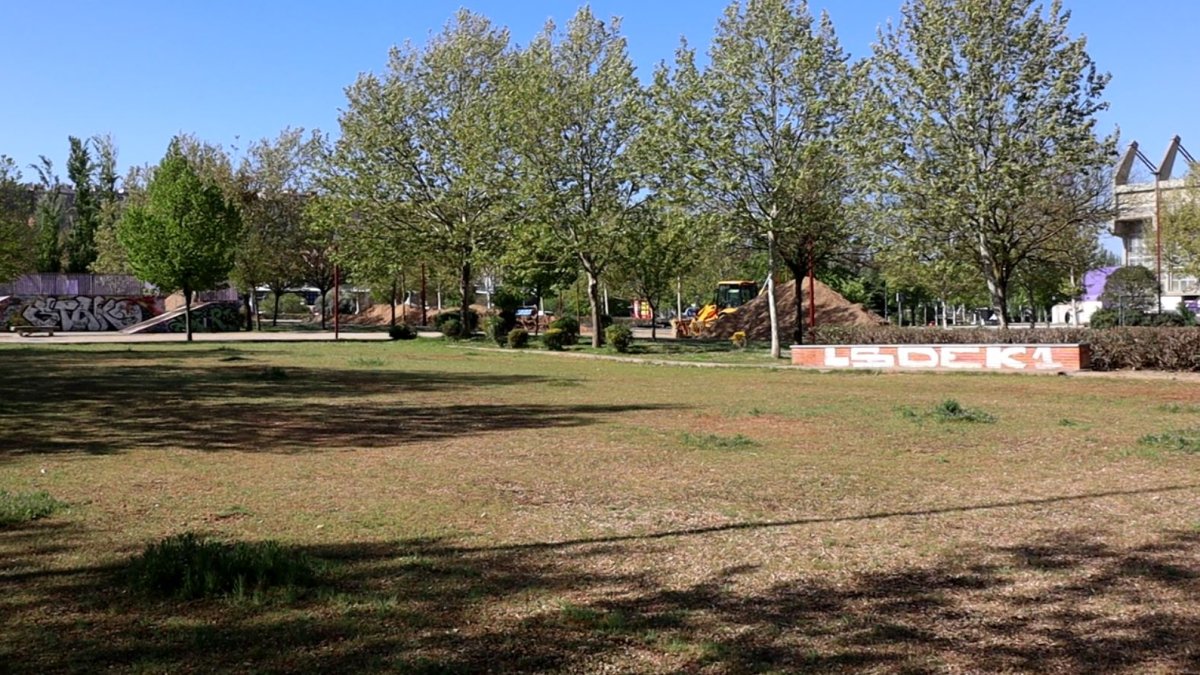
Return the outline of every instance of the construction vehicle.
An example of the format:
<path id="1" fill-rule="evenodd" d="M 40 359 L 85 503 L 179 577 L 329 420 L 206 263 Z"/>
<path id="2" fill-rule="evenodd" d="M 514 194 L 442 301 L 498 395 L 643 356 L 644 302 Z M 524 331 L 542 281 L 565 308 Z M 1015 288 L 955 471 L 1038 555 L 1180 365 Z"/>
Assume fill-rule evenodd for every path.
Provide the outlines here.
<path id="1" fill-rule="evenodd" d="M 759 293 L 758 282 L 747 280 L 718 281 L 714 301 L 699 309 L 693 317 L 684 316 L 671 321 L 675 337 L 695 337 L 702 336 L 705 330 L 717 321 L 720 316 L 736 312 L 738 308 L 754 299 Z"/>

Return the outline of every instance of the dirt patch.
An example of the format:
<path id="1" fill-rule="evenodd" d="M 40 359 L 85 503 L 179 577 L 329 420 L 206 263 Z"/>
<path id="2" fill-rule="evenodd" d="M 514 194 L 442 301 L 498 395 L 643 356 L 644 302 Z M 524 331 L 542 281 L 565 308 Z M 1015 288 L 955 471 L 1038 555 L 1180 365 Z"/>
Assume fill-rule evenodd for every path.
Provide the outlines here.
<path id="1" fill-rule="evenodd" d="M 814 287 L 815 320 L 817 325 L 857 325 L 864 326 L 885 325 L 886 321 L 860 304 L 852 303 L 817 279 Z M 738 331 L 744 331 L 750 340 L 770 340 L 769 298 L 763 293 L 733 313 L 723 315 L 704 333 L 704 337 L 728 338 Z M 788 336 L 795 330 L 797 319 L 795 307 L 797 288 L 794 280 L 776 287 L 776 299 L 780 333 Z M 807 317 L 808 307 L 808 283 L 806 279 L 800 295 Z"/>

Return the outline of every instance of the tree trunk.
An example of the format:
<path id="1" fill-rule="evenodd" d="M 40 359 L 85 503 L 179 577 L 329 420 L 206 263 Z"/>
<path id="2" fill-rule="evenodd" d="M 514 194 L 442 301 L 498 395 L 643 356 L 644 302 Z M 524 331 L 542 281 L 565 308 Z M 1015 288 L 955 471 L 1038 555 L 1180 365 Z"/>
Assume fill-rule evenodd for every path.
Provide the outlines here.
<path id="1" fill-rule="evenodd" d="M 392 290 L 390 300 L 391 307 L 390 318 L 390 326 L 394 328 L 397 324 L 396 314 L 397 292 L 397 284 L 393 279 Z"/>
<path id="2" fill-rule="evenodd" d="M 244 307 L 246 311 L 246 323 L 245 327 L 247 331 L 253 331 L 253 318 L 252 314 L 253 310 L 252 305 L 252 292 L 244 295 L 243 298 Z"/>
<path id="3" fill-rule="evenodd" d="M 771 356 L 776 359 L 781 358 L 781 354 L 777 307 L 775 295 L 775 278 L 776 266 L 775 245 L 775 231 L 770 231 L 767 236 L 768 240 L 768 271 L 766 284 L 767 288 L 771 343 Z"/>
<path id="4" fill-rule="evenodd" d="M 793 344 L 803 344 L 804 338 L 805 315 L 804 304 L 804 262 L 799 260 L 784 260 L 785 265 L 794 278 L 794 284 L 795 288 L 793 308 L 795 319 L 795 325 L 791 337 Z"/>
<path id="5" fill-rule="evenodd" d="M 272 327 L 276 327 L 279 313 L 280 299 L 281 292 L 278 290 L 273 290 L 274 298 L 274 302 L 272 322 Z"/>
<path id="6" fill-rule="evenodd" d="M 327 306 L 327 297 L 329 289 L 328 287 L 324 287 L 318 286 L 318 290 L 320 295 L 320 326 L 322 330 L 325 330 L 327 325 L 326 318 L 326 314 L 329 309 Z"/>
<path id="7" fill-rule="evenodd" d="M 183 292 L 185 303 L 185 320 L 186 342 L 193 342 L 193 334 L 191 316 L 192 290 L 189 287 L 184 287 Z"/>
<path id="8" fill-rule="evenodd" d="M 1007 329 L 1009 322 L 1007 303 L 1008 283 L 1008 275 L 996 265 L 991 252 L 988 248 L 982 231 L 977 242 L 981 265 L 994 309 L 997 313 L 1000 329 Z"/>
<path id="9" fill-rule="evenodd" d="M 471 300 L 473 299 L 474 291 L 472 284 L 472 266 L 470 261 L 464 261 L 460 268 L 460 290 L 462 296 L 460 306 L 460 320 L 465 335 L 471 335 L 469 317 Z"/>
<path id="10" fill-rule="evenodd" d="M 647 297 L 647 303 L 651 310 L 651 337 L 652 341 L 657 341 L 657 331 L 656 333 L 657 325 L 656 321 L 657 311 L 657 305 Z"/>
<path id="11" fill-rule="evenodd" d="M 587 278 L 587 293 L 589 301 L 592 327 L 592 348 L 600 348 L 603 344 L 603 331 L 601 323 L 601 301 L 600 290 L 598 276 L 590 269 L 585 269 Z"/>

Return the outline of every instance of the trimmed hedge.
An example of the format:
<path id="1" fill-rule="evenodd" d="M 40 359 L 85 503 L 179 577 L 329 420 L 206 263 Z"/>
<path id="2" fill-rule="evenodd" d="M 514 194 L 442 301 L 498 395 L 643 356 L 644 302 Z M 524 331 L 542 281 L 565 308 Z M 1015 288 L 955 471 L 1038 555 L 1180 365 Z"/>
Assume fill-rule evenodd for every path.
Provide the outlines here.
<path id="1" fill-rule="evenodd" d="M 1093 370 L 1145 369 L 1200 372 L 1200 327 L 1126 327 L 1102 329 L 1076 328 L 1048 328 L 1005 330 L 978 328 L 957 329 L 835 326 L 817 326 L 812 333 L 811 344 L 1061 344 L 1088 343 L 1091 347 L 1091 366 Z"/>

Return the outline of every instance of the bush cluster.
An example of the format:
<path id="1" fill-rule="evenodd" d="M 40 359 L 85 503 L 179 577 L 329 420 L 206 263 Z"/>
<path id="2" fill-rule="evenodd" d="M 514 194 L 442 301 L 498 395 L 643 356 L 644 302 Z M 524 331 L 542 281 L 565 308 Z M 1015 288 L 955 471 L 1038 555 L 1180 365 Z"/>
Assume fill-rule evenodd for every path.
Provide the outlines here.
<path id="1" fill-rule="evenodd" d="M 633 339 L 632 330 L 627 326 L 623 324 L 616 324 L 606 328 L 604 333 L 606 343 L 614 350 L 620 353 L 625 353 L 629 352 Z"/>
<path id="2" fill-rule="evenodd" d="M 405 323 L 399 323 L 389 328 L 389 337 L 393 340 L 411 340 L 417 338 L 417 332 L 415 328 Z"/>
<path id="3" fill-rule="evenodd" d="M 1084 328 L 1051 328 L 1000 330 L 982 328 L 964 329 L 834 326 L 817 326 L 812 333 L 814 344 L 1032 344 L 1064 344 L 1085 343 L 1091 346 L 1091 365 L 1094 370 L 1149 369 L 1177 371 L 1200 371 L 1200 329 L 1193 327 L 1127 327 L 1100 329 Z"/>
<path id="4" fill-rule="evenodd" d="M 270 541 L 254 543 L 228 543 L 213 540 L 191 533 L 169 537 L 148 546 L 143 553 L 132 561 L 127 572 L 129 585 L 137 592 L 154 596 L 190 599 L 230 596 L 240 597 L 272 589 L 307 585 L 316 578 L 315 564 L 308 556 Z"/>
<path id="5" fill-rule="evenodd" d="M 456 338 L 464 338 L 469 337 L 477 330 L 479 323 L 479 315 L 474 311 L 467 312 L 467 326 L 463 326 L 459 311 L 443 311 L 435 316 L 434 320 L 434 324 L 437 329 L 448 337 Z M 447 330 L 446 324 L 452 321 L 456 324 L 450 328 L 453 336 Z"/>
<path id="6" fill-rule="evenodd" d="M 280 314 L 308 314 L 311 310 L 302 297 L 294 293 L 284 293 L 279 296 L 279 310 Z M 269 316 L 274 312 L 275 306 L 275 294 L 269 293 L 261 303 L 259 308 L 262 313 Z"/>
<path id="7" fill-rule="evenodd" d="M 1113 309 L 1102 309 L 1093 313 L 1089 321 L 1091 329 L 1102 329 L 1123 326 L 1181 327 L 1194 325 L 1194 318 L 1185 313 L 1173 312 L 1151 313 L 1129 312 L 1122 313 Z"/>

